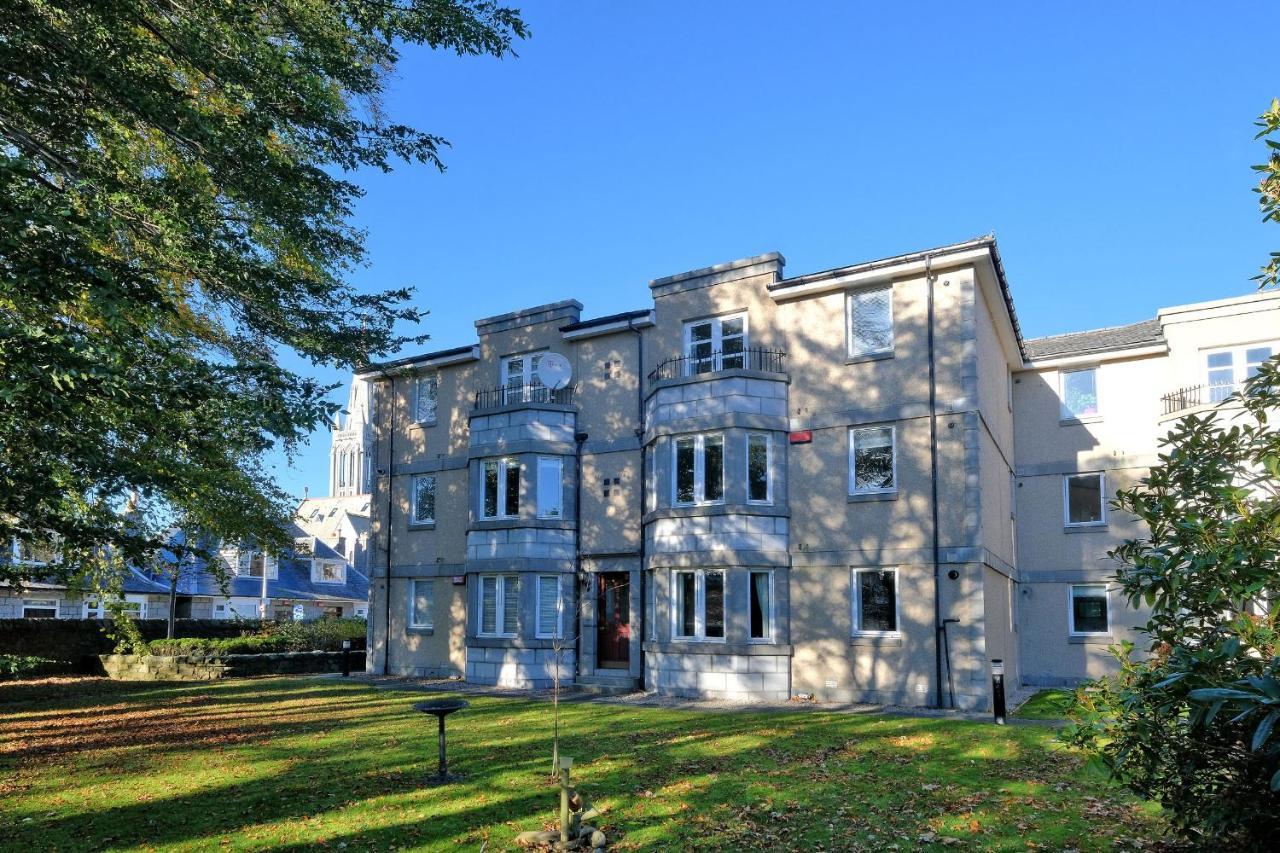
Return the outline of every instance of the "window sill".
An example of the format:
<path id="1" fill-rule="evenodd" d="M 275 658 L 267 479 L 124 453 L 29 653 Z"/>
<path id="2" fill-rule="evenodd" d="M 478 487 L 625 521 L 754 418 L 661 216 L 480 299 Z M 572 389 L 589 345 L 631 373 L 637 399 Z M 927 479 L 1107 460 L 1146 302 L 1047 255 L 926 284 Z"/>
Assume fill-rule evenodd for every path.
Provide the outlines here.
<path id="1" fill-rule="evenodd" d="M 725 501 L 721 500 L 716 501 L 710 501 L 694 503 L 677 503 L 673 501 L 671 508 L 680 510 L 699 509 L 711 507 L 725 506 Z"/>
<path id="2" fill-rule="evenodd" d="M 1070 426 L 1097 423 L 1103 420 L 1102 415 L 1088 415 L 1090 416 L 1061 418 L 1059 422 L 1060 426 Z"/>
<path id="3" fill-rule="evenodd" d="M 424 429 L 438 426 L 438 420 L 432 420 L 430 421 L 415 421 L 410 424 L 411 428 Z"/>
<path id="4" fill-rule="evenodd" d="M 1069 635 L 1067 640 L 1069 644 L 1078 645 L 1112 645 L 1115 641 L 1113 635 L 1109 633 L 1107 634 L 1099 634 Z"/>
<path id="5" fill-rule="evenodd" d="M 1106 522 L 1083 524 L 1069 525 L 1064 525 L 1063 532 L 1067 534 L 1074 534 L 1101 531 L 1106 531 L 1110 525 Z"/>
<path id="6" fill-rule="evenodd" d="M 885 647 L 902 647 L 904 638 L 899 634 L 855 634 L 850 637 L 850 646 Z"/>
<path id="7" fill-rule="evenodd" d="M 873 492 L 859 493 L 847 495 L 847 503 L 855 503 L 885 501 L 897 501 L 899 492 L 895 491 Z"/>
<path id="8" fill-rule="evenodd" d="M 407 526 L 411 530 L 434 530 L 436 527 L 436 522 L 431 521 L 429 522 L 409 522 Z"/>
<path id="9" fill-rule="evenodd" d="M 884 352 L 853 355 L 846 355 L 845 365 L 849 365 L 891 359 L 895 357 L 895 353 L 892 349 Z"/>
<path id="10" fill-rule="evenodd" d="M 430 636 L 434 634 L 434 626 L 409 626 L 406 630 L 407 633 L 426 636 Z"/>

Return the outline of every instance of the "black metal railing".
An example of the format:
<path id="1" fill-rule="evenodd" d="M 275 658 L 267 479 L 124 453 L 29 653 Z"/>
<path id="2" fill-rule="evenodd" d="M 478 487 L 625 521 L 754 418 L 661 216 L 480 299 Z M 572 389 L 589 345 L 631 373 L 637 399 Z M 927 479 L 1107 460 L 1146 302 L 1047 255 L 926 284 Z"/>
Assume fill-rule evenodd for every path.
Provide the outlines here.
<path id="1" fill-rule="evenodd" d="M 713 374 L 731 370 L 747 370 L 786 375 L 786 352 L 778 349 L 749 348 L 734 352 L 715 351 L 672 358 L 662 362 L 649 374 L 649 381 L 653 382 L 707 374 Z"/>
<path id="2" fill-rule="evenodd" d="M 1161 397 L 1163 405 L 1163 414 L 1168 415 L 1201 405 L 1204 386 L 1200 385 L 1182 387 Z"/>
<path id="3" fill-rule="evenodd" d="M 570 385 L 555 390 L 542 385 L 534 386 L 524 385 L 499 388 L 476 392 L 474 410 L 481 411 L 514 405 L 548 403 L 571 405 L 574 401 L 574 386 Z"/>

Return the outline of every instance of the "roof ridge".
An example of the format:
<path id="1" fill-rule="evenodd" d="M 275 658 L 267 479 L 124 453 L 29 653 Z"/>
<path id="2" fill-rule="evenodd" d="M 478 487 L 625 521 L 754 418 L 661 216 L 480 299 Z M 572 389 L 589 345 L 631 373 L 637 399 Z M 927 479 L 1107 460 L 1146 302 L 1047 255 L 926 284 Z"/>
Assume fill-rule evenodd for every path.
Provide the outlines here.
<path id="1" fill-rule="evenodd" d="M 1133 327 L 1147 323 L 1158 323 L 1158 318 L 1148 318 L 1143 320 L 1137 321 L 1130 323 L 1125 323 L 1070 332 L 1058 333 L 1050 335 L 1045 335 L 1027 339 L 1028 342 L 1075 336 L 1078 335 L 1089 334 Z"/>

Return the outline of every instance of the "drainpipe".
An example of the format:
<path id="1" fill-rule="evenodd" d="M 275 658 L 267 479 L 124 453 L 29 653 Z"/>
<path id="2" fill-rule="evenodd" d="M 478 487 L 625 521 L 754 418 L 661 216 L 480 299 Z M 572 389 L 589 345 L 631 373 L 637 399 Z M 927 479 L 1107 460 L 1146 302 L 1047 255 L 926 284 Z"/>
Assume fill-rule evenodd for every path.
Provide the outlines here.
<path id="1" fill-rule="evenodd" d="M 586 432 L 575 431 L 575 484 L 574 507 L 574 537 L 575 545 L 574 582 L 575 592 L 582 588 L 582 545 L 581 538 L 582 458 L 583 446 L 588 437 Z M 574 666 L 574 682 L 576 683 L 581 673 L 581 620 L 580 615 L 574 634 L 575 651 Z M 581 615 L 582 609 L 580 603 L 576 610 Z"/>
<path id="2" fill-rule="evenodd" d="M 645 654 L 643 646 L 647 624 L 647 600 L 645 559 L 646 555 L 645 534 L 643 519 L 645 508 L 645 492 L 647 481 L 647 456 L 644 441 L 645 426 L 644 407 L 644 362 L 643 331 L 633 326 L 633 320 L 628 318 L 628 329 L 636 334 L 637 348 L 637 426 L 635 433 L 639 443 L 640 455 L 640 467 L 638 487 L 639 531 L 639 589 L 640 593 L 639 614 L 639 658 L 640 684 L 641 689 L 645 689 Z"/>
<path id="3" fill-rule="evenodd" d="M 942 618 L 941 598 L 939 512 L 937 413 L 936 361 L 934 328 L 935 322 L 935 301 L 934 288 L 935 280 L 931 268 L 931 255 L 925 254 L 925 265 L 927 288 L 927 338 L 928 360 L 931 486 L 933 591 L 935 635 L 934 640 L 935 662 L 935 685 L 936 707 L 945 707 L 942 696 L 943 660 L 942 637 L 945 627 Z"/>
<path id="4" fill-rule="evenodd" d="M 387 471 L 385 480 L 387 489 L 385 526 L 386 538 L 386 564 L 384 594 L 384 649 L 382 675 L 389 675 L 390 626 L 389 619 L 391 607 L 390 603 L 392 556 L 393 469 L 394 465 L 394 440 L 396 417 L 395 379 L 391 375 L 389 387 L 387 408 L 390 412 L 390 426 L 388 434 L 388 456 Z"/>

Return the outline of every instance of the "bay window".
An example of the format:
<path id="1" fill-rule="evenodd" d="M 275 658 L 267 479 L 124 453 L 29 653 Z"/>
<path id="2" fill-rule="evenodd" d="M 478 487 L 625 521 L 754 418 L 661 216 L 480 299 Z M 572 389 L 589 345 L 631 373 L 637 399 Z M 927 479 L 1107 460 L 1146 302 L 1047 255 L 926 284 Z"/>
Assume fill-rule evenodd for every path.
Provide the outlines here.
<path id="1" fill-rule="evenodd" d="M 514 457 L 495 458 L 482 461 L 482 484 L 481 517 L 486 519 L 499 518 L 513 518 L 519 516 L 519 500 L 521 465 L 518 459 Z"/>
<path id="2" fill-rule="evenodd" d="M 723 502 L 724 496 L 723 475 L 724 471 L 724 438 L 716 433 L 677 437 L 673 442 L 673 505 L 697 505 Z"/>
<path id="3" fill-rule="evenodd" d="M 761 503 L 766 504 L 772 502 L 771 455 L 771 444 L 769 435 L 765 433 L 748 433 L 747 438 L 747 499 L 749 503 Z"/>
<path id="4" fill-rule="evenodd" d="M 537 461 L 537 517 L 542 518 L 562 518 L 564 510 L 563 503 L 563 461 L 561 457 L 539 457 Z"/>
<path id="5" fill-rule="evenodd" d="M 674 636 L 685 639 L 722 639 L 724 635 L 724 572 L 715 570 L 674 571 Z"/>
<path id="6" fill-rule="evenodd" d="M 489 636 L 516 636 L 518 624 L 519 579 L 517 575 L 482 575 L 480 579 L 480 619 L 479 634 Z"/>

